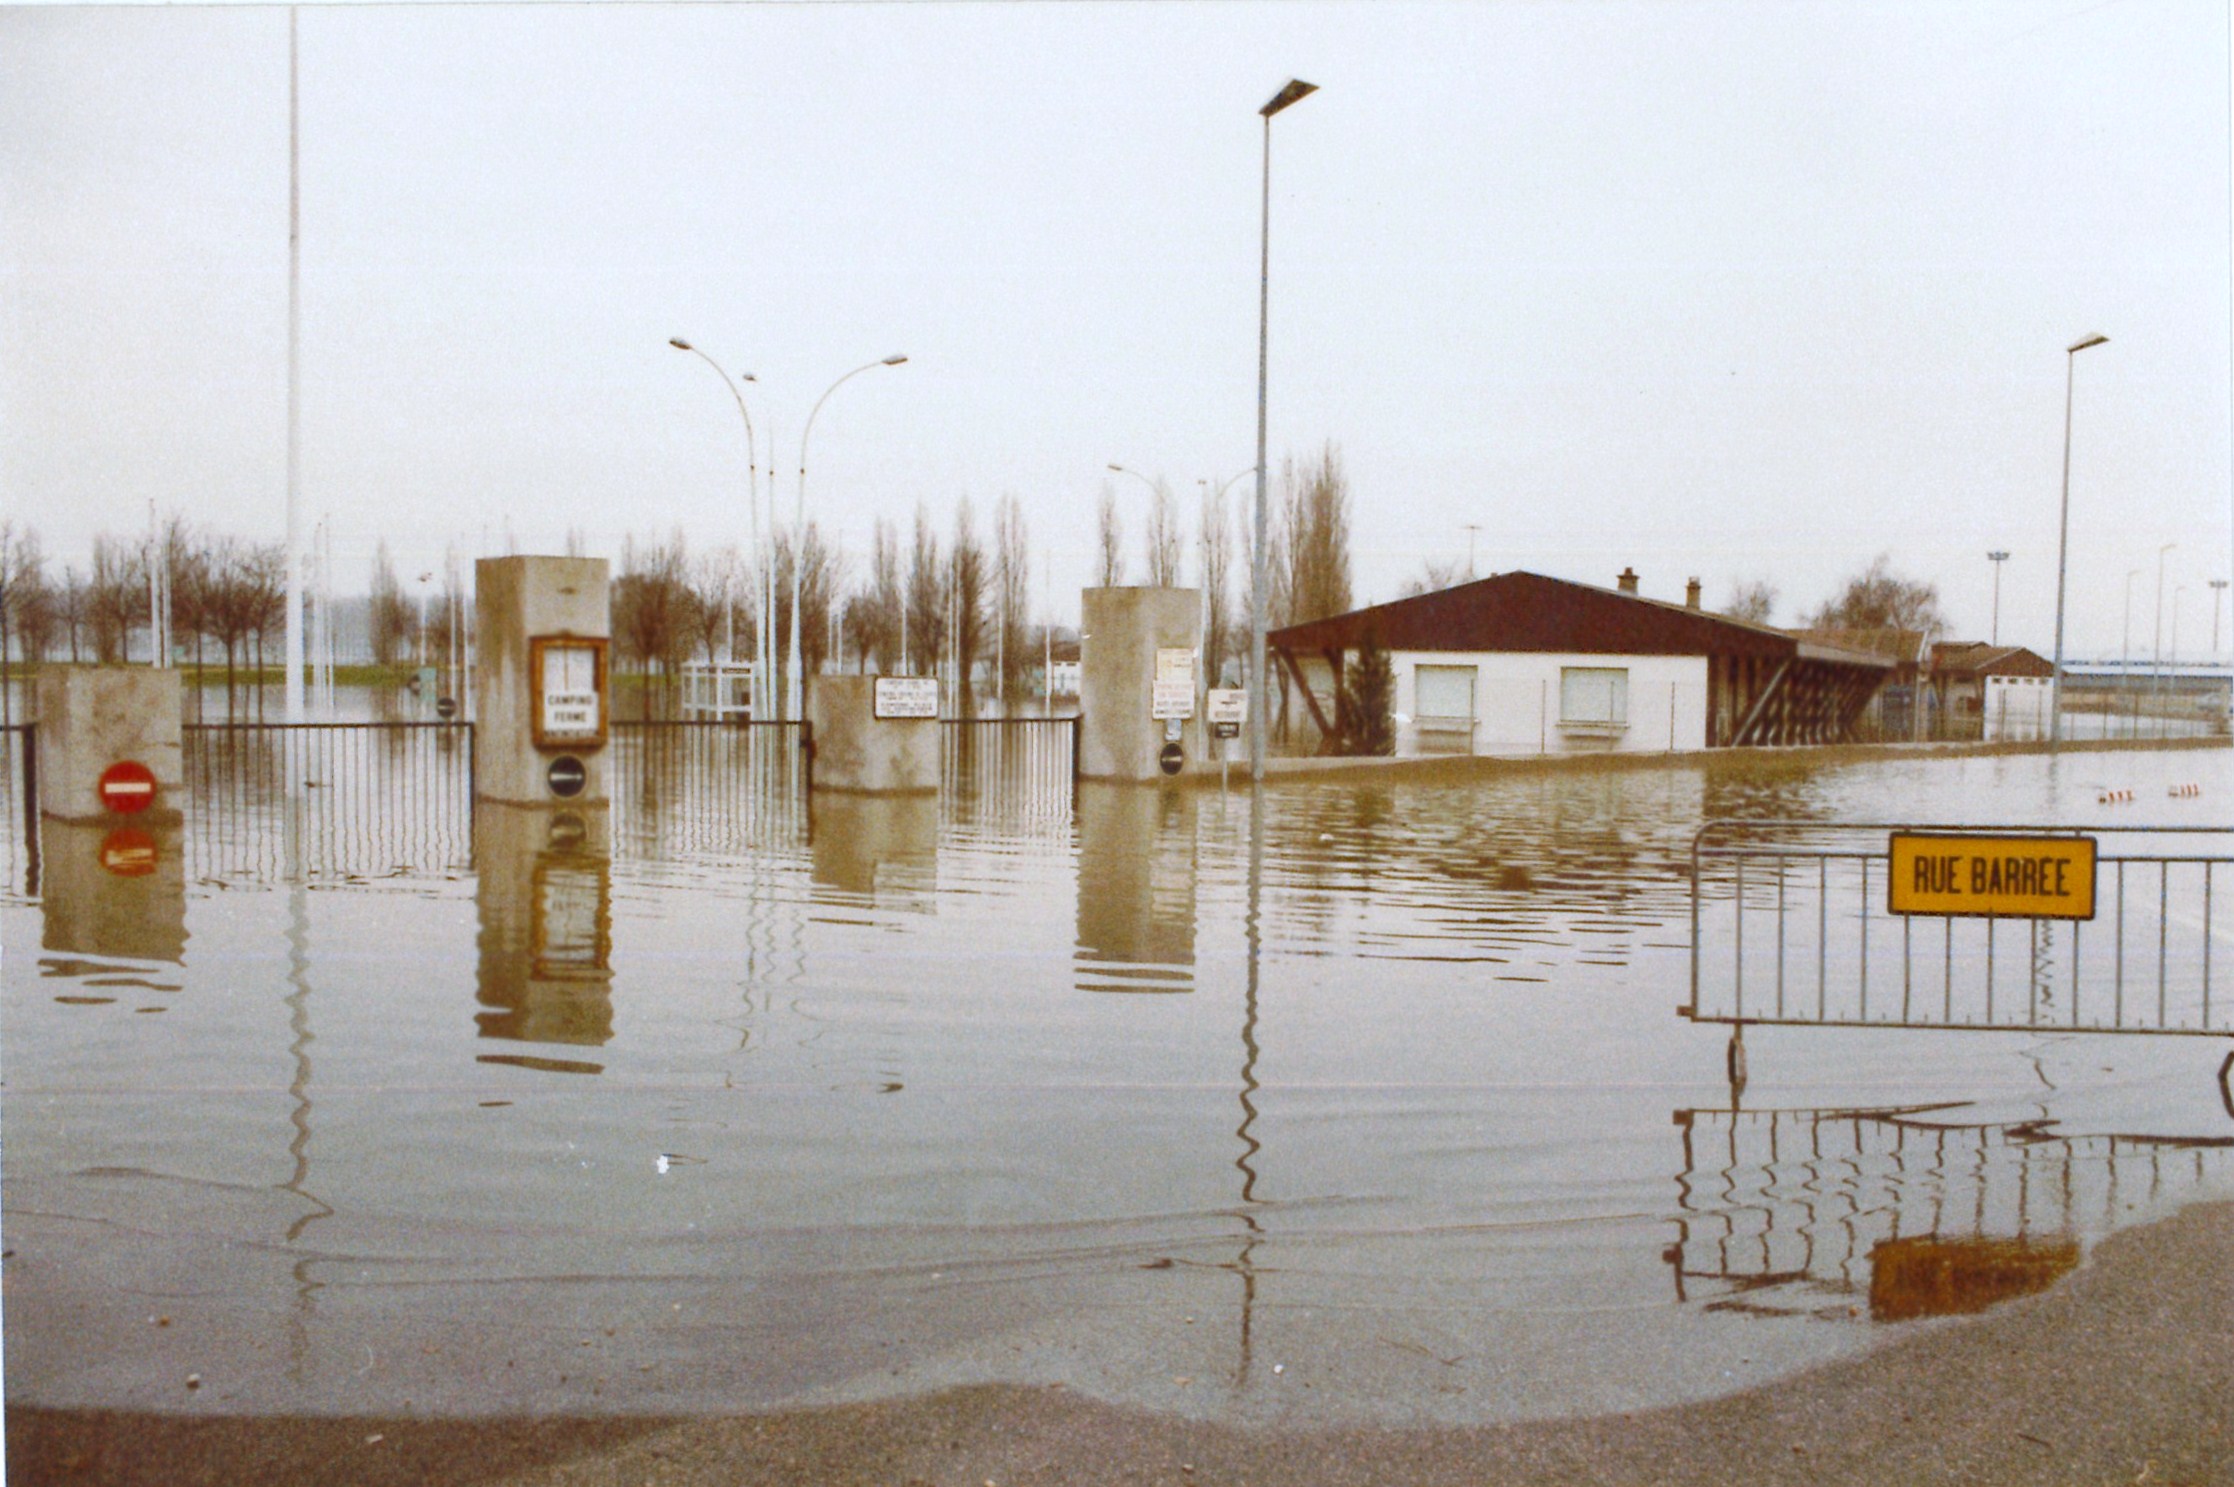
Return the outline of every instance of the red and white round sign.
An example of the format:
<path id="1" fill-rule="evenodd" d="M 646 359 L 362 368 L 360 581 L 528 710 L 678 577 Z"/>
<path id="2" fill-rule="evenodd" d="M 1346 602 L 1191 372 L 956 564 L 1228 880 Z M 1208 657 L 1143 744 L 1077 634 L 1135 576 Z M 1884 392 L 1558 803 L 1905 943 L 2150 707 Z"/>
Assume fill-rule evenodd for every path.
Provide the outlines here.
<path id="1" fill-rule="evenodd" d="M 153 803 L 157 788 L 153 772 L 139 761 L 125 760 L 111 765 L 100 776 L 97 789 L 104 808 L 114 813 L 129 814 L 144 810 Z"/>

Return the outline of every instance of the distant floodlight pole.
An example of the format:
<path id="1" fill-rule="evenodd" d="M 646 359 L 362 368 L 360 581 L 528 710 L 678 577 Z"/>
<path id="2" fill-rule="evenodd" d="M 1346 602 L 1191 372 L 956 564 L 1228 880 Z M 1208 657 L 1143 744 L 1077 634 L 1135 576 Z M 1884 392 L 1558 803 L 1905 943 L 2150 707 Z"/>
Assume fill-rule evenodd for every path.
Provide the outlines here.
<path id="1" fill-rule="evenodd" d="M 1993 565 L 1993 593 L 1992 622 L 1989 644 L 1998 645 L 1998 618 L 2001 565 L 2011 556 L 2007 550 L 1994 550 L 1988 552 L 1986 556 Z"/>
<path id="2" fill-rule="evenodd" d="M 2210 654 L 2215 661 L 2218 654 L 2219 636 L 2219 605 L 2224 592 L 2229 587 L 2229 579 L 2210 579 L 2207 584 L 2213 591 L 2213 636 Z"/>
<path id="3" fill-rule="evenodd" d="M 2099 333 L 2079 340 L 2067 348 L 2067 394 L 2059 532 L 2057 596 L 2049 739 L 2051 751 L 2060 745 L 2066 591 L 2073 381 L 2076 353 L 2107 342 L 2109 337 Z"/>
<path id="4" fill-rule="evenodd" d="M 737 381 L 752 382 L 757 379 L 750 373 L 741 374 L 741 379 L 732 379 L 723 367 L 706 353 L 681 337 L 671 337 L 669 343 L 674 348 L 696 355 L 717 372 L 732 393 L 745 426 L 748 458 L 748 505 L 749 533 L 754 559 L 758 560 L 762 553 L 754 430 L 748 409 Z M 756 615 L 753 683 L 755 706 L 759 705 L 769 667 L 768 626 L 766 614 L 769 604 L 768 583 L 756 582 L 758 609 Z M 729 698 L 725 691 L 721 699 L 725 704 Z M 728 607 L 725 579 L 724 604 Z M 732 641 L 730 658 L 735 661 Z"/>
<path id="5" fill-rule="evenodd" d="M 2137 568 L 2128 570 L 2125 583 L 2123 637 L 2121 641 L 2121 686 L 2127 685 L 2130 661 L 2131 604 L 2133 580 L 2141 570 Z"/>
<path id="6" fill-rule="evenodd" d="M 1265 596 L 1268 583 L 1266 461 L 1269 277 L 1269 202 L 1271 121 L 1273 116 L 1317 90 L 1317 85 L 1291 79 L 1260 111 L 1263 123 L 1262 174 L 1260 204 L 1260 330 L 1254 516 L 1250 602 L 1251 653 L 1249 711 L 1249 749 L 1252 782 L 1261 782 L 1264 774 L 1268 700 Z"/>
<path id="7" fill-rule="evenodd" d="M 788 716 L 793 719 L 803 718 L 804 695 L 801 638 L 803 615 L 801 608 L 801 581 L 805 552 L 804 494 L 806 482 L 808 444 L 814 422 L 824 403 L 838 387 L 855 376 L 880 366 L 899 366 L 909 359 L 903 354 L 895 354 L 857 367 L 843 375 L 830 385 L 814 405 L 803 429 L 795 506 L 795 528 L 791 583 L 791 622 L 789 628 Z"/>

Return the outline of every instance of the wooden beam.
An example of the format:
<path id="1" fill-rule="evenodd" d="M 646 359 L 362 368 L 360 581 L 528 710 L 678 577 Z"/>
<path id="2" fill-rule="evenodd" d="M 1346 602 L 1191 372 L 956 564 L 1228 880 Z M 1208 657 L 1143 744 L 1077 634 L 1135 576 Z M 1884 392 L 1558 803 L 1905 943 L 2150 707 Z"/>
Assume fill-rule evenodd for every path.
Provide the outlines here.
<path id="1" fill-rule="evenodd" d="M 1322 747 L 1333 740 L 1334 732 L 1329 725 L 1306 678 L 1292 652 L 1284 648 L 1276 648 L 1276 652 L 1300 691 L 1309 712 L 1321 735 Z"/>
<path id="2" fill-rule="evenodd" d="M 1761 718 L 1771 699 L 1775 697 L 1781 684 L 1793 664 L 1789 658 L 1779 664 L 1766 686 L 1755 698 L 1750 709 L 1731 740 L 1733 746 L 1742 746 L 1748 743 L 1749 735 Z"/>

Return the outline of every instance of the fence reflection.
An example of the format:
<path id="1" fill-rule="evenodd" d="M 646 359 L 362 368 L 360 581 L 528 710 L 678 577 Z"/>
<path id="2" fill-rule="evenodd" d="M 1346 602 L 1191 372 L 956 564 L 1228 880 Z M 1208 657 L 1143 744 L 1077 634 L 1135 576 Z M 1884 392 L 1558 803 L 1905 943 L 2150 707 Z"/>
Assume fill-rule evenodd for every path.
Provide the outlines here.
<path id="1" fill-rule="evenodd" d="M 1030 831 L 1034 826 L 1067 825 L 1071 817 L 1078 721 L 1077 717 L 1049 718 L 944 719 L 941 723 L 941 797 L 950 818 L 1006 831 Z"/>
<path id="2" fill-rule="evenodd" d="M 1944 1114 L 1951 1106 L 1845 1110 L 1678 1110 L 1673 1119 L 1683 1135 L 1676 1241 L 1665 1250 L 1679 1300 L 1744 1314 L 1892 1320 L 1976 1310 L 2003 1298 L 2043 1288 L 2077 1263 L 2080 1237 L 2109 1231 L 2137 1200 L 2152 1206 L 2224 1180 L 2233 1168 L 2234 1137 L 2187 1138 L 2110 1134 L 2056 1136 L 2040 1122 L 1962 1125 Z"/>
<path id="3" fill-rule="evenodd" d="M 808 830 L 808 764 L 803 726 L 795 723 L 694 720 L 614 722 L 607 761 L 615 856 L 627 858 L 656 858 L 679 855 L 740 855 L 801 844 Z"/>

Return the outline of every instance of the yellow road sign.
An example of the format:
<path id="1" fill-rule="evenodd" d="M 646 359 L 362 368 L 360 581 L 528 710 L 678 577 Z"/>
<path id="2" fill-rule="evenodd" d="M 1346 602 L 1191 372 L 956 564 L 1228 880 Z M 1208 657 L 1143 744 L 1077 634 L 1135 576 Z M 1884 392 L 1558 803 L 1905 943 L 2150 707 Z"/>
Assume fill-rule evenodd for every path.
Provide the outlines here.
<path id="1" fill-rule="evenodd" d="M 1980 916 L 2092 920 L 2095 912 L 2096 843 L 2093 838 L 2065 836 L 1999 836 L 1895 833 L 1890 837 L 1889 911 L 1897 915 Z"/>

